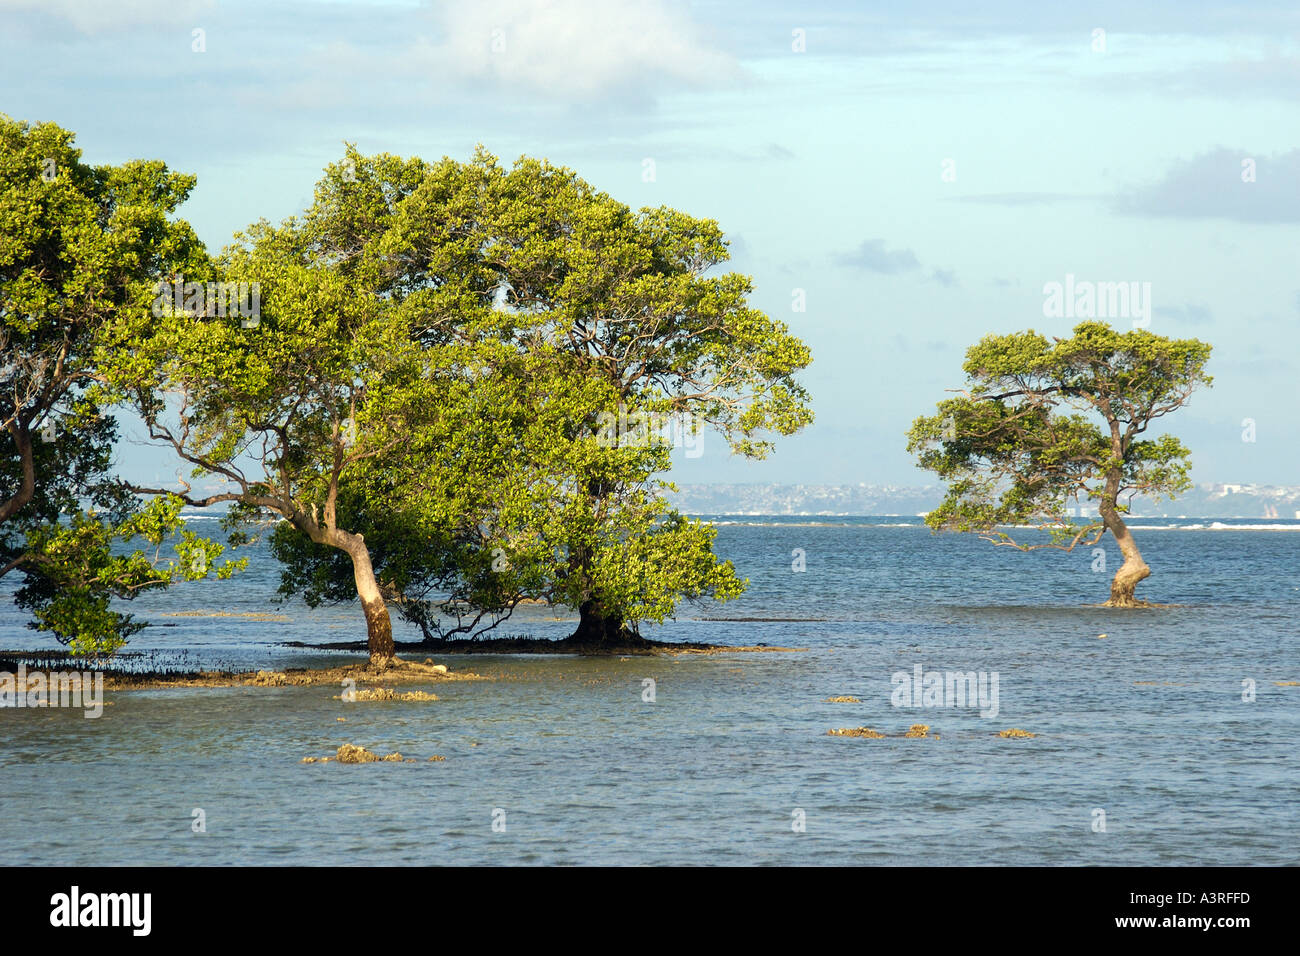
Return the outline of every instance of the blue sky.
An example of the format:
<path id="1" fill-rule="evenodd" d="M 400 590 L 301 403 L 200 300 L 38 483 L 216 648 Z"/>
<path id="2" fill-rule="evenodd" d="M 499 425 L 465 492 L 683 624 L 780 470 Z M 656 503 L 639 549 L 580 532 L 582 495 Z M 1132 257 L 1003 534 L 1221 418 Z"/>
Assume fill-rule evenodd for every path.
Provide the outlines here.
<path id="1" fill-rule="evenodd" d="M 1195 480 L 1300 484 L 1300 108 L 1300 8 L 1292 2 L 1217 3 L 676 3 L 665 0 L 488 0 L 478 3 L 192 0 L 0 0 L 0 110 L 26 121 L 50 120 L 74 130 L 89 162 L 156 156 L 199 179 L 184 213 L 213 250 L 250 221 L 283 218 L 305 207 L 321 169 L 353 141 L 363 151 L 467 159 L 477 142 L 504 158 L 546 155 L 632 206 L 665 204 L 718 220 L 732 240 L 733 267 L 754 277 L 754 304 L 784 321 L 811 346 L 815 363 L 806 374 L 818 422 L 759 464 L 732 459 L 709 437 L 699 458 L 678 457 L 674 480 L 926 484 L 904 450 L 907 426 L 960 383 L 963 350 L 986 333 L 1030 328 L 1061 336 L 1077 321 L 1043 315 L 1047 282 L 1150 282 L 1150 331 L 1212 342 L 1215 385 L 1168 421 L 1193 450 Z M 148 452 L 124 442 L 122 466 L 141 478 L 163 466 Z M 1244 419 L 1254 420 L 1255 442 L 1242 441 Z"/>

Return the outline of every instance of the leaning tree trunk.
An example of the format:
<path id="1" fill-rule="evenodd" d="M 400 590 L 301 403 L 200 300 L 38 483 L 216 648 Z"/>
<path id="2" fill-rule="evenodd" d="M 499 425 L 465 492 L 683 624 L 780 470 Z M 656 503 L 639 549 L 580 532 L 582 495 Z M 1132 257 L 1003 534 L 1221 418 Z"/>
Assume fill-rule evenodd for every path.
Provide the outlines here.
<path id="1" fill-rule="evenodd" d="M 367 622 L 368 648 L 372 665 L 385 666 L 392 661 L 395 653 L 391 618 L 375 577 L 368 550 L 361 535 L 354 535 L 360 544 L 349 548 L 348 552 L 353 564 L 355 583 Z"/>
<path id="2" fill-rule="evenodd" d="M 353 565 L 355 586 L 367 622 L 368 648 L 371 664 L 381 667 L 390 665 L 395 655 L 391 618 L 374 573 L 368 548 L 363 535 L 332 528 L 324 528 L 298 514 L 295 524 L 315 542 L 337 548 L 348 555 Z"/>
<path id="3" fill-rule="evenodd" d="M 1125 560 L 1112 579 L 1110 599 L 1103 606 L 1116 607 L 1137 607 L 1145 604 L 1135 598 L 1135 589 L 1138 583 L 1150 576 L 1151 570 L 1144 560 L 1129 530 L 1117 511 L 1114 498 L 1107 498 L 1098 508 L 1107 529 L 1114 537 Z"/>

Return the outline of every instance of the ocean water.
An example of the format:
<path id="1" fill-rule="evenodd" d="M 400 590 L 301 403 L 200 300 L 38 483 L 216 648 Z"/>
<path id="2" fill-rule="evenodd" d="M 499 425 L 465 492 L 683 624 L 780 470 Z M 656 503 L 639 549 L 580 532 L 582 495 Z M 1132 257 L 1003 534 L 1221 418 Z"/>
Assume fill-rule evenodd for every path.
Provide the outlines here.
<path id="1" fill-rule="evenodd" d="M 190 689 L 113 692 L 99 720 L 70 709 L 0 709 L 0 838 L 10 847 L 36 846 L 47 864 L 1270 864 L 1300 863 L 1300 685 L 1300 534 L 1300 521 L 1136 520 L 1134 533 L 1153 572 L 1138 596 L 1178 606 L 1120 611 L 1089 606 L 1106 599 L 1109 579 L 1092 551 L 1019 553 L 965 536 L 934 536 L 915 518 L 719 517 L 717 547 L 752 583 L 743 598 L 722 606 L 683 607 L 677 620 L 646 634 L 660 639 L 801 648 L 791 652 L 613 658 L 431 655 L 491 679 L 432 686 L 437 703 L 343 703 L 329 687 Z M 255 549 L 250 570 L 234 581 L 192 584 L 140 599 L 131 610 L 158 625 L 136 636 L 129 649 L 202 666 L 278 668 L 344 662 L 357 656 L 292 648 L 283 641 L 345 642 L 365 634 L 358 608 L 276 603 L 277 566 Z M 910 675 L 921 670 L 997 675 L 997 711 L 950 700 L 935 706 L 897 706 L 895 673 Z M 417 758 L 415 763 L 303 765 L 302 756 L 331 754 L 344 741 Z M 549 609 L 531 608 L 502 626 L 503 633 L 563 637 L 574 623 Z M 49 648 L 19 617 L 0 590 L 0 648 Z M 829 729 L 862 726 L 890 735 L 881 740 L 827 736 Z M 930 726 L 929 739 L 900 737 L 916 722 Z M 1000 739 L 1013 726 L 1038 734 L 1033 739 Z M 1120 556 L 1108 540 L 1104 557 L 1112 573 Z M 206 832 L 194 832 L 195 810 L 202 810 Z"/>

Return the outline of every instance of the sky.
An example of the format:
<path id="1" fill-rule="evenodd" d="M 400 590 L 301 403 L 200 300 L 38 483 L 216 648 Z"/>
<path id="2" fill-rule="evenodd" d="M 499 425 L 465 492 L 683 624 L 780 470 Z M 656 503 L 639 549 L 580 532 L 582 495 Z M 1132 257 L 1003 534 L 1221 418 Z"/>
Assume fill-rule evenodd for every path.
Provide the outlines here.
<path id="1" fill-rule="evenodd" d="M 214 252 L 247 224 L 301 212 L 324 168 L 354 142 L 362 152 L 468 159 L 477 143 L 507 161 L 529 154 L 571 167 L 594 185 L 633 207 L 666 205 L 718 221 L 731 242 L 731 268 L 753 277 L 753 302 L 810 345 L 814 362 L 801 378 L 812 394 L 816 422 L 759 463 L 729 456 L 720 437 L 706 436 L 698 455 L 676 455 L 675 482 L 931 484 L 905 451 L 908 426 L 961 384 L 964 350 L 987 334 L 1027 329 L 1065 337 L 1080 318 L 1048 313 L 1050 284 L 1130 283 L 1135 296 L 1111 324 L 1211 342 L 1214 385 L 1165 422 L 1192 449 L 1195 481 L 1300 485 L 1300 7 L 1294 1 L 1045 3 L 1041 0 L 827 3 L 515 0 L 446 3 L 344 0 L 0 0 L 0 113 L 71 128 L 88 163 L 156 157 L 199 180 L 182 214 Z M 130 424 L 118 453 L 123 472 L 139 479 L 175 470 L 137 442 Z"/>

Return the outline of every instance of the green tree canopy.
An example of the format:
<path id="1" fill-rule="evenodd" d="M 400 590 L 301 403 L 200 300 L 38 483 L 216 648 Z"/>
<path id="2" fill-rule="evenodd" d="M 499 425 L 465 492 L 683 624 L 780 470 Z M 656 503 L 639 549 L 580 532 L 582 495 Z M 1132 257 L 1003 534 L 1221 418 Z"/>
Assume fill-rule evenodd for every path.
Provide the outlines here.
<path id="1" fill-rule="evenodd" d="M 1109 606 L 1135 606 L 1135 585 L 1151 574 L 1123 519 L 1134 495 L 1174 497 L 1191 486 L 1189 450 L 1174 436 L 1145 437 L 1153 422 L 1185 405 L 1196 388 L 1212 383 L 1204 370 L 1212 347 L 1197 340 L 1174 340 L 1139 329 L 1121 333 L 1100 322 L 1083 322 L 1068 339 L 1046 337 L 1031 331 L 986 337 L 968 350 L 964 369 L 969 383 L 959 396 L 939 403 L 937 415 L 916 419 L 909 434 L 909 450 L 917 454 L 920 466 L 932 471 L 949 484 L 944 502 L 925 518 L 933 529 L 978 533 L 993 542 L 1026 550 L 1044 547 L 1067 549 L 1096 543 L 1109 531 L 1126 559 L 1113 578 Z M 1100 521 L 1080 524 L 1065 520 L 1068 500 L 1096 501 Z M 1049 534 L 1043 543 L 1026 544 L 1000 528 L 1034 523 Z"/>

